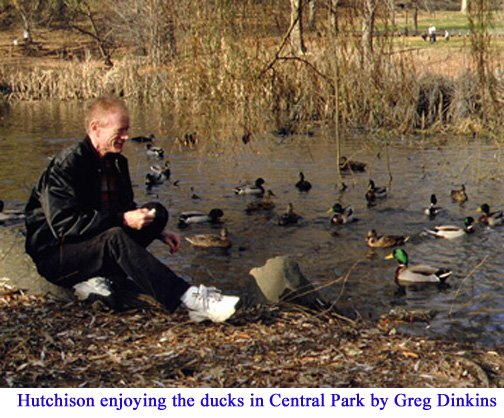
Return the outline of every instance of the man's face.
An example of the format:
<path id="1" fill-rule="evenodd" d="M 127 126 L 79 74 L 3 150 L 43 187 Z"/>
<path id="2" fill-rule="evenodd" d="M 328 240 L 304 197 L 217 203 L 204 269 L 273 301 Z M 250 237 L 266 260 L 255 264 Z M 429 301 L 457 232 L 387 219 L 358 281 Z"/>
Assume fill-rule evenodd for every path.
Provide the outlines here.
<path id="1" fill-rule="evenodd" d="M 104 125 L 100 125 L 98 121 L 93 121 L 91 124 L 91 137 L 93 144 L 101 157 L 108 153 L 122 153 L 124 142 L 129 139 L 128 131 L 129 129 L 129 117 L 125 115 L 119 110 L 113 110 L 108 116 L 108 122 Z"/>

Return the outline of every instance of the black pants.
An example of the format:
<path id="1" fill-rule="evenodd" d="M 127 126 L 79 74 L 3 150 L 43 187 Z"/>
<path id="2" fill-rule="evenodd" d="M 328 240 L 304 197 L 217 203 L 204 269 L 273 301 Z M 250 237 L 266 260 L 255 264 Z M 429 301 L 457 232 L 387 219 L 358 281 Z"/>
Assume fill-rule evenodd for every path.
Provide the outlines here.
<path id="1" fill-rule="evenodd" d="M 63 244 L 56 250 L 44 256 L 43 260 L 38 260 L 37 267 L 40 274 L 56 285 L 69 288 L 78 283 L 96 276 L 108 277 L 112 282 L 115 288 L 119 288 L 130 278 L 139 288 L 143 292 L 152 296 L 161 303 L 172 313 L 180 303 L 180 298 L 190 286 L 186 281 L 179 277 L 149 252 L 146 248 L 161 232 L 164 228 L 168 219 L 168 213 L 162 205 L 154 203 L 144 206 L 150 208 L 156 207 L 156 217 L 153 223 L 139 231 L 121 227 L 113 227 L 83 242 Z"/>

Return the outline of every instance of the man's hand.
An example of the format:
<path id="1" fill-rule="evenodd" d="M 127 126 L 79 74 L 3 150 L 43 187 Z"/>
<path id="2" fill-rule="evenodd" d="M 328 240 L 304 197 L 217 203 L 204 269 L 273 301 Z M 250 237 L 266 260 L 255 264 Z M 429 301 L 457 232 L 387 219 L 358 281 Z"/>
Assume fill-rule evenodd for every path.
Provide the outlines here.
<path id="1" fill-rule="evenodd" d="M 170 252 L 173 253 L 177 252 L 179 250 L 181 243 L 180 237 L 177 233 L 169 232 L 163 232 L 161 235 L 161 240 L 170 247 Z"/>
<path id="2" fill-rule="evenodd" d="M 150 210 L 146 208 L 141 208 L 131 211 L 125 212 L 123 217 L 124 225 L 130 228 L 138 230 L 142 229 L 142 228 L 151 224 L 155 218 L 155 209 Z"/>

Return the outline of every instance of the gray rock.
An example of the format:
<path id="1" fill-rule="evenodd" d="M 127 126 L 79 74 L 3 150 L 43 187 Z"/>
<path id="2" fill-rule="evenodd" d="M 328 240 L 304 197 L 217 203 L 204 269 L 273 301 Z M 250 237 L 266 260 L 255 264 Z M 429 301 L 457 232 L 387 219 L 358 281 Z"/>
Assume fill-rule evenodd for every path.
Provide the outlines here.
<path id="1" fill-rule="evenodd" d="M 24 247 L 25 238 L 20 232 L 10 228 L 0 228 L 0 278 L 7 279 L 7 284 L 17 290 L 22 290 L 27 293 L 42 295 L 52 294 L 57 298 L 63 300 L 70 300 L 70 296 L 66 290 L 52 284 L 39 275 L 35 266 L 32 260 L 26 253 Z"/>
<path id="2" fill-rule="evenodd" d="M 249 296 L 252 303 L 276 303 L 283 300 L 308 306 L 320 306 L 322 298 L 316 290 L 313 285 L 302 273 L 297 262 L 288 256 L 278 256 L 268 260 L 264 266 L 251 269 L 250 273 L 254 278 L 257 291 L 253 291 L 253 286 L 249 288 Z"/>

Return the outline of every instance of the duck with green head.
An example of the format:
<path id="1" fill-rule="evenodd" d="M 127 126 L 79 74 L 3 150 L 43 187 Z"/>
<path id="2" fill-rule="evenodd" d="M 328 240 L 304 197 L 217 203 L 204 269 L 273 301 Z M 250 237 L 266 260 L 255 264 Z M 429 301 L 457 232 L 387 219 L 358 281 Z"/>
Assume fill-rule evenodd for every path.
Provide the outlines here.
<path id="1" fill-rule="evenodd" d="M 331 224 L 346 224 L 354 221 L 355 220 L 353 207 L 350 205 L 344 208 L 340 203 L 335 203 L 326 213 L 335 213 L 331 218 Z"/>
<path id="2" fill-rule="evenodd" d="M 189 211 L 181 213 L 178 218 L 179 222 L 179 226 L 187 226 L 191 224 L 204 223 L 209 223 L 216 224 L 221 222 L 221 219 L 224 214 L 222 210 L 218 208 L 213 208 L 208 214 L 198 211 Z"/>
<path id="3" fill-rule="evenodd" d="M 424 264 L 408 265 L 408 255 L 405 250 L 401 248 L 396 248 L 391 254 L 386 257 L 386 259 L 390 259 L 395 258 L 399 264 L 396 270 L 395 275 L 396 282 L 400 285 L 431 283 L 443 284 L 453 272 L 445 268 L 439 268 Z"/>
<path id="4" fill-rule="evenodd" d="M 464 220 L 464 226 L 446 225 L 441 225 L 435 226 L 433 230 L 427 230 L 427 232 L 437 237 L 445 239 L 453 239 L 465 236 L 473 232 L 474 230 L 474 217 L 466 217 Z"/>
<path id="5" fill-rule="evenodd" d="M 504 215 L 503 211 L 499 210 L 497 211 L 491 212 L 488 204 L 484 203 L 476 211 L 482 213 L 479 218 L 479 222 L 483 223 L 491 227 L 501 225 L 504 223 Z"/>
<path id="6" fill-rule="evenodd" d="M 257 178 L 254 183 L 255 184 L 245 184 L 238 186 L 233 189 L 235 193 L 235 194 L 244 195 L 249 195 L 262 196 L 265 192 L 265 188 L 264 190 L 263 184 L 265 184 L 265 180 L 262 178 Z"/>

